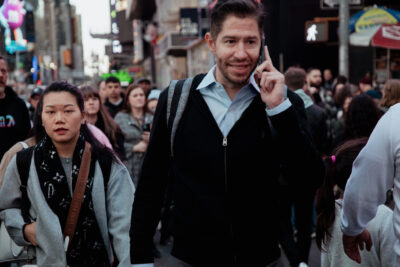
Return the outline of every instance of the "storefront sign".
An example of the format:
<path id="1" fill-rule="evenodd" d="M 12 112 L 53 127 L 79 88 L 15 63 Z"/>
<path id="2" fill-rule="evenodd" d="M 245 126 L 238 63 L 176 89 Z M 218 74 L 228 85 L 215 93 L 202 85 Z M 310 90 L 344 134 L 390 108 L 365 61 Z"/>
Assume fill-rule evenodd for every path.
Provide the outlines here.
<path id="1" fill-rule="evenodd" d="M 320 0 L 320 5 L 321 9 L 338 9 L 340 5 L 340 0 Z M 364 0 L 348 0 L 349 6 L 352 9 L 358 9 L 363 7 L 364 5 Z"/>
<path id="2" fill-rule="evenodd" d="M 180 8 L 180 31 L 181 35 L 186 36 L 197 36 L 202 37 L 208 30 L 208 21 L 206 12 L 206 8 Z"/>
<path id="3" fill-rule="evenodd" d="M 111 48 L 112 46 L 112 53 L 117 54 L 121 54 L 122 52 L 122 47 L 117 37 L 119 33 L 119 29 L 117 21 L 117 17 L 116 0 L 110 0 L 110 7 L 111 27 L 111 33 L 116 37 L 113 37 L 112 43 Z"/>

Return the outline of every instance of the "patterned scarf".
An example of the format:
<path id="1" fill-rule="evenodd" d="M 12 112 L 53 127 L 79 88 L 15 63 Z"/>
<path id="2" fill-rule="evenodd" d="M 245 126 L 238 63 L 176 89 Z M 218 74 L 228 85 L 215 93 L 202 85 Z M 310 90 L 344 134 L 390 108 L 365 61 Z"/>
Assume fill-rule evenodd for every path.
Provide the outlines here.
<path id="1" fill-rule="evenodd" d="M 71 244 L 67 252 L 67 264 L 70 266 L 110 266 L 108 256 L 94 212 L 91 192 L 94 178 L 95 161 L 92 154 L 91 164 L 83 201 L 73 239 Z M 63 232 L 72 198 L 68 186 L 67 177 L 55 147 L 50 138 L 46 135 L 42 140 L 35 148 L 35 164 L 41 188 L 44 196 L 50 208 L 58 217 L 60 222 L 60 226 Z M 85 139 L 81 133 L 78 139 L 73 155 L 72 164 L 72 188 L 75 188 L 85 144 Z"/>

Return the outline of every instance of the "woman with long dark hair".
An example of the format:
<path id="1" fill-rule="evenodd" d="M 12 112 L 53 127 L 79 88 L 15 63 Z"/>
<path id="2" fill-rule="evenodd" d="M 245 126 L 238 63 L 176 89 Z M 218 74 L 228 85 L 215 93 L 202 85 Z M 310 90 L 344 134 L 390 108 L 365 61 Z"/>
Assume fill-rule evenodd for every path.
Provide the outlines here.
<path id="1" fill-rule="evenodd" d="M 108 138 L 111 144 L 113 149 L 119 157 L 122 162 L 126 160 L 124 144 L 124 136 L 118 124 L 115 122 L 101 102 L 101 99 L 98 91 L 94 87 L 90 86 L 81 86 L 80 89 L 85 99 L 85 103 L 86 121 L 91 124 L 103 131 Z"/>
<path id="2" fill-rule="evenodd" d="M 357 138 L 365 137 L 369 137 L 381 116 L 381 112 L 380 111 L 371 97 L 365 94 L 354 96 L 350 103 L 347 111 L 344 118 L 344 125 L 342 133 L 338 134 L 337 138 L 333 142 L 332 149 L 344 143 L 345 141 Z"/>
<path id="3" fill-rule="evenodd" d="M 119 262 L 119 266 L 130 266 L 129 242 L 130 216 L 125 216 L 130 213 L 133 201 L 134 187 L 125 166 L 114 156 L 113 152 L 100 143 L 93 135 L 85 123 L 84 100 L 78 88 L 65 82 L 55 82 L 46 88 L 40 100 L 35 121 L 35 139 L 40 142 L 33 147 L 30 168 L 26 187 L 28 203 L 22 201 L 23 196 L 19 170 L 14 156 L 6 171 L 4 182 L 0 190 L 0 210 L 8 231 L 17 244 L 23 246 L 34 246 L 36 254 L 36 265 L 42 266 L 109 266 L 113 262 Z M 88 153 L 92 156 L 87 166 L 89 169 L 86 184 L 83 188 L 83 199 L 81 203 L 76 226 L 70 243 L 63 236 L 63 231 L 66 227 L 67 216 L 77 187 L 83 155 Z M 105 174 L 100 164 L 110 162 L 110 172 Z M 21 214 L 27 207 L 29 210 L 28 214 Z"/>
<path id="4" fill-rule="evenodd" d="M 144 90 L 140 85 L 133 84 L 128 87 L 126 92 L 122 111 L 117 114 L 114 121 L 119 125 L 125 136 L 125 144 L 124 142 L 127 160 L 127 167 L 135 185 L 137 185 L 145 152 L 146 152 L 149 139 L 151 123 L 152 123 L 153 117 L 146 109 L 146 98 Z"/>
<path id="5" fill-rule="evenodd" d="M 381 102 L 381 107 L 386 111 L 392 106 L 400 102 L 400 79 L 390 79 L 384 84 L 383 94 Z"/>
<path id="6" fill-rule="evenodd" d="M 317 220 L 316 221 L 316 240 L 318 248 L 321 250 L 321 267 L 352 266 L 395 266 L 395 255 L 392 250 L 396 240 L 393 230 L 393 212 L 387 207 L 383 205 L 379 206 L 377 214 L 367 227 L 373 240 L 374 247 L 369 251 L 363 251 L 361 265 L 352 260 L 346 256 L 343 248 L 340 215 L 341 215 L 343 194 L 352 169 L 353 162 L 367 142 L 368 138 L 363 138 L 350 140 L 337 148 L 333 155 L 325 160 L 327 172 L 324 183 L 318 191 L 316 201 Z M 335 201 L 334 188 L 336 184 L 341 192 L 339 198 Z"/>

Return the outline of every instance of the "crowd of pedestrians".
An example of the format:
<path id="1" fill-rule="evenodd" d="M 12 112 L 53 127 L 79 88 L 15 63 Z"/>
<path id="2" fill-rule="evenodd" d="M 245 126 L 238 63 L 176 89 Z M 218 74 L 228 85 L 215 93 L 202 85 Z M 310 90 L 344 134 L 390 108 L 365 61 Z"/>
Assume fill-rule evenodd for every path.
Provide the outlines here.
<path id="1" fill-rule="evenodd" d="M 321 266 L 400 266 L 399 180 L 400 160 L 400 80 L 387 80 L 383 89 L 377 88 L 368 74 L 356 84 L 351 84 L 345 76 L 335 77 L 330 69 L 291 67 L 281 74 L 274 66 L 267 47 L 261 47 L 265 14 L 262 5 L 252 0 L 219 1 L 212 9 L 210 31 L 204 37 L 216 64 L 206 73 L 178 81 L 172 81 L 165 90 L 152 89 L 151 81 L 143 76 L 124 89 L 117 77 L 110 77 L 94 85 L 78 85 L 57 81 L 44 88 L 32 89 L 28 105 L 7 84 L 7 61 L 0 56 L 0 220 L 15 244 L 26 247 L 33 257 L 29 261 L 39 266 L 125 266 L 152 267 L 158 253 L 154 241 L 154 236 L 161 219 L 161 243 L 173 242 L 172 252 L 165 262 L 167 267 L 214 266 L 284 266 L 281 251 L 285 254 L 291 266 L 307 267 L 313 237 L 321 253 Z"/>

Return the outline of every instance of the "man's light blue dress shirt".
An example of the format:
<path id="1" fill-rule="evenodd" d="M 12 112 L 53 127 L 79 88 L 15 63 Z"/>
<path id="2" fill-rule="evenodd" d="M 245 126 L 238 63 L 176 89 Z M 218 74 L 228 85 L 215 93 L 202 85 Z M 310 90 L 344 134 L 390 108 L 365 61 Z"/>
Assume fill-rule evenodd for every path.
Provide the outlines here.
<path id="1" fill-rule="evenodd" d="M 254 73 L 250 76 L 250 80 L 248 84 L 239 90 L 232 102 L 222 84 L 215 80 L 215 75 L 216 65 L 214 65 L 200 83 L 197 88 L 200 92 L 205 100 L 210 110 L 222 133 L 226 137 L 233 126 L 239 119 L 243 113 L 250 104 L 256 95 L 260 93 L 260 90 L 254 78 Z M 291 106 L 290 100 L 286 98 L 287 92 L 287 88 L 285 85 L 284 91 L 285 101 L 273 109 L 266 108 L 267 115 L 272 116 L 276 115 L 284 111 Z"/>

